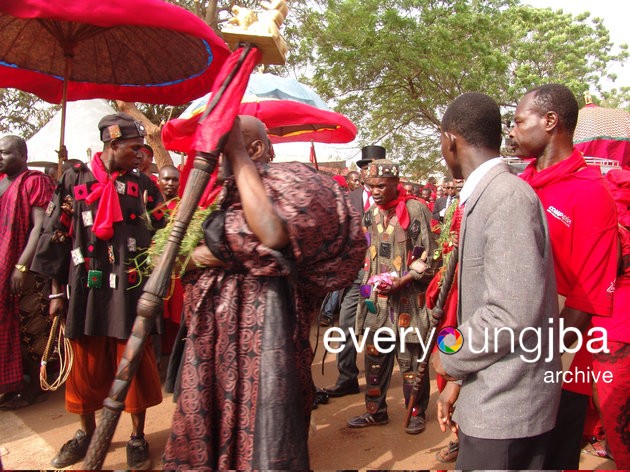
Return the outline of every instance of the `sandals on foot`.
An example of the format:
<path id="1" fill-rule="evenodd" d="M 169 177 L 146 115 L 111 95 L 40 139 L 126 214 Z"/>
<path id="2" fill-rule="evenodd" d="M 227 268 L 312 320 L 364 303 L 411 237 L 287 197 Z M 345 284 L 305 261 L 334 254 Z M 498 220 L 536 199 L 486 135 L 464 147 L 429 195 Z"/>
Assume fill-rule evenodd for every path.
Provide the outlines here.
<path id="1" fill-rule="evenodd" d="M 592 437 L 589 441 L 587 445 L 582 449 L 582 452 L 588 454 L 596 456 L 602 458 L 613 459 L 611 454 L 607 447 L 606 440 L 604 439 L 597 439 L 596 437 Z"/>

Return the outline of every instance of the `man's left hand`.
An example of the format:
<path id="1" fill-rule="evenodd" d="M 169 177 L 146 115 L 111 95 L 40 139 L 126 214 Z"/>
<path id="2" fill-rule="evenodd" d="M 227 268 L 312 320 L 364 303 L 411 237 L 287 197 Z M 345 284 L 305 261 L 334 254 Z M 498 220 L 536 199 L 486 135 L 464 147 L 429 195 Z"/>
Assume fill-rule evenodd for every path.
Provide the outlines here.
<path id="1" fill-rule="evenodd" d="M 400 278 L 392 278 L 391 285 L 384 285 L 383 288 L 378 288 L 379 293 L 381 293 L 385 295 L 389 295 L 395 293 L 401 289 L 402 287 L 402 283 Z"/>
<path id="2" fill-rule="evenodd" d="M 437 403 L 437 416 L 440 428 L 442 432 L 446 432 L 447 426 L 452 432 L 457 433 L 458 426 L 452 419 L 452 415 L 455 409 L 454 405 L 458 398 L 461 386 L 453 382 L 448 382 L 444 389 L 440 394 Z"/>

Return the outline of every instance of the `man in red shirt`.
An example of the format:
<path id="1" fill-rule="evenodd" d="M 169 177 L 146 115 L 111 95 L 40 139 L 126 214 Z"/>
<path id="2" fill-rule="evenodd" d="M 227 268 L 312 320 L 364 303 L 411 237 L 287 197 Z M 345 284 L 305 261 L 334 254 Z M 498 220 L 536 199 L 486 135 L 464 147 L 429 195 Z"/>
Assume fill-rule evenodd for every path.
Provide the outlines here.
<path id="1" fill-rule="evenodd" d="M 519 102 L 510 134 L 518 156 L 536 158 L 520 176 L 533 187 L 540 199 L 546 212 L 553 252 L 558 291 L 561 303 L 560 317 L 565 327 L 576 327 L 582 334 L 582 347 L 575 356 L 569 371 L 587 371 L 591 368 L 592 356 L 585 348 L 592 317 L 610 317 L 612 311 L 617 259 L 616 215 L 614 203 L 598 168 L 587 166 L 582 154 L 573 148 L 573 137 L 578 115 L 578 104 L 572 92 L 564 85 L 548 84 L 529 91 Z M 560 407 L 544 469 L 578 469 L 583 427 L 592 383 L 588 382 L 564 382 Z M 581 337 L 576 333 L 564 331 L 564 346 L 570 346 Z"/>
<path id="2" fill-rule="evenodd" d="M 615 169 L 608 172 L 605 177 L 616 205 L 618 222 L 619 246 L 619 263 L 614 295 L 614 303 L 613 314 L 611 318 L 597 317 L 593 319 L 593 325 L 607 329 L 609 353 L 602 352 L 594 356 L 593 368 L 596 373 L 609 376 L 608 380 L 596 382 L 602 424 L 605 431 L 607 448 L 614 459 L 617 469 L 622 470 L 630 469 L 630 417 L 628 413 L 630 406 L 630 253 L 630 170 L 622 169 Z"/>

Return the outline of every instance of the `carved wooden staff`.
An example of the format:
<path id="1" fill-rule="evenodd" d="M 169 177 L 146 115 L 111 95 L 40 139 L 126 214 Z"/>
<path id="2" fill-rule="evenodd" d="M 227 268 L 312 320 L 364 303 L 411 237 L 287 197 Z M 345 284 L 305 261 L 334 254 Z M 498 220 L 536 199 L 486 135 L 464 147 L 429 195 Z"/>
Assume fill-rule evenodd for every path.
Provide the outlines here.
<path id="1" fill-rule="evenodd" d="M 176 214 L 174 224 L 162 254 L 146 284 L 137 306 L 137 314 L 113 383 L 108 398 L 104 400 L 101 420 L 92 438 L 84 463 L 85 470 L 100 470 L 102 466 L 118 422 L 131 381 L 138 368 L 143 347 L 151 332 L 155 319 L 163 311 L 163 301 L 171 282 L 171 273 L 186 231 L 203 193 L 218 162 L 220 150 L 227 137 L 227 133 L 210 149 L 197 150 L 192 169 Z M 242 49 L 232 54 L 240 54 L 233 69 L 229 72 L 218 91 L 214 93 L 205 112 L 199 122 L 200 126 L 217 106 L 236 76 L 249 76 L 258 61 L 246 61 L 251 54 L 256 54 L 257 49 L 251 44 L 246 44 Z M 246 88 L 242 86 L 242 91 L 232 91 L 230 99 L 240 102 Z M 228 132 L 234 117 L 222 116 L 225 121 L 229 120 Z"/>
<path id="2" fill-rule="evenodd" d="M 425 375 L 428 375 L 428 365 L 431 354 L 437 342 L 437 336 L 434 331 L 440 323 L 444 314 L 443 307 L 449 292 L 452 285 L 458 260 L 458 247 L 455 247 L 451 253 L 448 264 L 445 271 L 442 283 L 435 306 L 430 312 L 431 316 L 427 335 L 428 339 L 425 344 L 427 350 L 427 354 L 419 364 L 417 373 L 415 377 L 404 421 L 404 428 L 408 426 L 419 391 Z"/>

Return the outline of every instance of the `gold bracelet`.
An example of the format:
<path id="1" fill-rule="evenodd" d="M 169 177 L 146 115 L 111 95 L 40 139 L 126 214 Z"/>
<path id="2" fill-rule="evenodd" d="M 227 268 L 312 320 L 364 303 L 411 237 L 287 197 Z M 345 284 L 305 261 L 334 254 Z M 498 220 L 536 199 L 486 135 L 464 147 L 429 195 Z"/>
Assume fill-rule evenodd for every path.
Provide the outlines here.
<path id="1" fill-rule="evenodd" d="M 21 264 L 16 264 L 15 267 L 19 272 L 25 273 L 29 271 L 27 267 L 25 265 Z"/>

